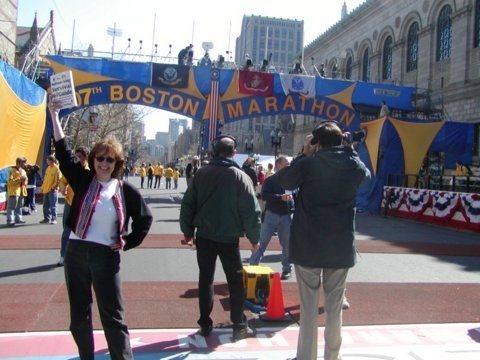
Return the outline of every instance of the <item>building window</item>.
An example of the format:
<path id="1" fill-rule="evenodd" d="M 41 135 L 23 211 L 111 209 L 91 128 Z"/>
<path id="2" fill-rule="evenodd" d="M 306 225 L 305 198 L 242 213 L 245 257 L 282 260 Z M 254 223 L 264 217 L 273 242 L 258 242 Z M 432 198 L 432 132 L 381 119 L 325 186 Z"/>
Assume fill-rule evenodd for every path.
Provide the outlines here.
<path id="1" fill-rule="evenodd" d="M 475 9 L 475 15 L 474 34 L 474 47 L 480 47 L 480 0 L 476 0 Z"/>
<path id="2" fill-rule="evenodd" d="M 384 44 L 383 48 L 382 65 L 382 79 L 384 80 L 391 79 L 392 77 L 392 37 L 388 36 L 385 41 Z"/>
<path id="3" fill-rule="evenodd" d="M 406 72 L 412 71 L 417 69 L 418 51 L 418 33 L 419 27 L 418 22 L 414 22 L 410 27 L 408 32 L 407 45 L 407 52 L 406 67 L 407 65 Z"/>
<path id="4" fill-rule="evenodd" d="M 450 5 L 445 5 L 440 12 L 437 23 L 438 24 L 437 33 L 437 54 L 436 58 L 438 62 L 449 58 L 451 53 L 451 46 L 452 28 L 451 17 L 452 11 Z"/>
<path id="5" fill-rule="evenodd" d="M 352 78 L 352 67 L 353 61 L 352 57 L 348 57 L 346 64 L 345 74 L 345 78 L 351 80 Z"/>
<path id="6" fill-rule="evenodd" d="M 366 48 L 363 54 L 362 61 L 362 80 L 365 81 L 370 81 L 370 67 L 369 54 L 369 50 L 370 49 Z"/>

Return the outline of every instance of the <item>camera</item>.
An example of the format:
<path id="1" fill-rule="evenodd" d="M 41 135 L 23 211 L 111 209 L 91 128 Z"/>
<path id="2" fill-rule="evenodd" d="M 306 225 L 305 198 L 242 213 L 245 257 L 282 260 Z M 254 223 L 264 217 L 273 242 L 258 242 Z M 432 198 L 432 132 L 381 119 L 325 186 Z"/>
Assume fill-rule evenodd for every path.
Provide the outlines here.
<path id="1" fill-rule="evenodd" d="M 343 136 L 343 144 L 351 144 L 355 142 L 360 142 L 364 140 L 366 135 L 365 131 L 361 130 L 353 132 L 347 132 L 343 124 L 333 120 L 326 120 L 319 123 L 312 132 L 313 137 L 310 142 L 313 145 L 317 144 L 319 140 L 319 130 L 323 128 L 326 124 L 334 124 L 338 126 L 342 132 Z"/>
<path id="2" fill-rule="evenodd" d="M 344 142 L 348 144 L 351 144 L 355 142 L 359 142 L 363 141 L 365 137 L 365 133 L 363 130 L 359 130 L 352 133 L 350 132 L 345 132 L 343 135 Z"/>

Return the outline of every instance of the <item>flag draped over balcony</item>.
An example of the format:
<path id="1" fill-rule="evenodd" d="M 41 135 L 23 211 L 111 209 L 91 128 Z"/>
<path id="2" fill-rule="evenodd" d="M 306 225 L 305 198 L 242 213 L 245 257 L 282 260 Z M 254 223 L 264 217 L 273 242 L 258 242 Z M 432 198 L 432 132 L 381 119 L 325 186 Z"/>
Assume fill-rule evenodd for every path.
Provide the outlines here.
<path id="1" fill-rule="evenodd" d="M 218 69 L 212 69 L 211 74 L 211 78 L 210 101 L 210 111 L 208 137 L 209 143 L 217 136 L 218 122 L 218 116 L 219 94 L 219 77 L 220 73 Z"/>

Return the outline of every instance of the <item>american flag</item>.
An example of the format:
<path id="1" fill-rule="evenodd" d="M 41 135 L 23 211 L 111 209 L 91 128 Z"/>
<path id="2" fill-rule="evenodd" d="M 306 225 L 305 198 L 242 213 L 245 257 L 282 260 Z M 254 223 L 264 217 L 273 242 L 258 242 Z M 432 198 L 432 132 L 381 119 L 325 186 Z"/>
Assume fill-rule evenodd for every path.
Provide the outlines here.
<path id="1" fill-rule="evenodd" d="M 209 130 L 209 134 L 208 138 L 209 142 L 216 138 L 217 134 L 218 124 L 218 116 L 219 94 L 219 69 L 212 69 L 211 74 L 211 80 L 210 103 L 210 107 Z"/>

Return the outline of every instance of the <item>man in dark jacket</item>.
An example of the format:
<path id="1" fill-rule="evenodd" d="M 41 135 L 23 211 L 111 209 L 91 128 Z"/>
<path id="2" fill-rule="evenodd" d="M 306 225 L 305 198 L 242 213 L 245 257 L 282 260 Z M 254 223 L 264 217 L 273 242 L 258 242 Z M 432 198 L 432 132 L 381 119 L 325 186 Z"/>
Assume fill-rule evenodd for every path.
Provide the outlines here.
<path id="1" fill-rule="evenodd" d="M 338 125 L 331 120 L 321 123 L 306 139 L 302 154 L 294 160 L 290 166 L 283 169 L 278 173 L 281 185 L 286 189 L 299 189 L 295 205 L 290 243 L 290 260 L 295 266 L 300 298 L 300 327 L 297 351 L 297 359 L 317 359 L 317 325 L 319 290 L 323 282 L 326 318 L 324 359 L 333 360 L 340 359 L 342 313 L 342 305 L 346 279 L 349 268 L 354 266 L 356 253 L 354 241 L 355 198 L 358 188 L 362 182 L 370 178 L 370 173 L 351 146 L 342 145 L 343 135 Z"/>
<path id="2" fill-rule="evenodd" d="M 282 272 L 281 279 L 286 280 L 290 278 L 291 270 L 291 266 L 288 253 L 289 247 L 291 216 L 291 209 L 293 209 L 293 203 L 292 194 L 287 192 L 280 185 L 278 176 L 276 173 L 267 178 L 262 186 L 261 197 L 265 202 L 265 216 L 261 228 L 261 234 L 259 244 L 259 250 L 251 255 L 249 261 L 250 265 L 258 265 L 262 258 L 274 233 L 278 231 L 278 236 L 282 249 Z M 279 171 L 290 163 L 284 155 L 279 155 L 275 162 L 275 171 Z"/>
<path id="3" fill-rule="evenodd" d="M 180 224 L 181 230 L 184 235 L 184 243 L 190 244 L 195 234 L 195 243 L 197 251 L 197 260 L 199 268 L 199 303 L 200 317 L 198 321 L 201 335 L 207 337 L 212 330 L 213 322 L 210 316 L 213 306 L 213 285 L 216 260 L 219 256 L 227 279 L 230 295 L 230 317 L 233 324 L 233 339 L 238 340 L 255 334 L 249 326 L 243 311 L 243 305 L 245 294 L 242 271 L 243 267 L 239 247 L 239 238 L 245 235 L 251 243 L 253 251 L 257 250 L 261 223 L 260 218 L 260 210 L 250 178 L 238 166 L 233 160 L 236 146 L 236 140 L 229 136 L 221 136 L 214 141 L 214 158 L 209 164 L 198 169 L 182 200 L 180 215 Z"/>

